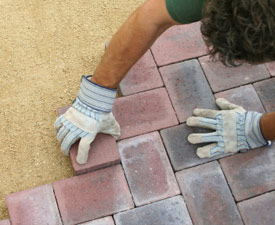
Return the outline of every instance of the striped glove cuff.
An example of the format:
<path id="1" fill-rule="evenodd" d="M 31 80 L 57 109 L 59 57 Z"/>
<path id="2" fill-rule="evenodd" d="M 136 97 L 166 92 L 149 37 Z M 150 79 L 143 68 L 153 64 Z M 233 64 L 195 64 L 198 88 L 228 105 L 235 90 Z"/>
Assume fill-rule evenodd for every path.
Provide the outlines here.
<path id="1" fill-rule="evenodd" d="M 90 78 L 93 76 L 91 75 L 87 76 L 82 76 L 80 87 L 80 90 L 77 97 L 79 101 L 86 105 L 94 110 L 101 112 L 108 113 L 112 111 L 112 109 L 117 92 L 117 89 L 112 89 L 101 86 L 91 81 Z"/>

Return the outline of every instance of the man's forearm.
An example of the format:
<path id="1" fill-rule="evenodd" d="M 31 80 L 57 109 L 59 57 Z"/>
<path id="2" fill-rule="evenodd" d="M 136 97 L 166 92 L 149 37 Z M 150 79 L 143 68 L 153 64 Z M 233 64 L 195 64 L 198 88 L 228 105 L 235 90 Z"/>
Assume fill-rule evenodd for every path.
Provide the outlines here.
<path id="1" fill-rule="evenodd" d="M 261 119 L 261 127 L 262 133 L 266 140 L 275 140 L 275 112 L 271 112 L 271 113 L 264 114 L 262 118 Z"/>
<path id="2" fill-rule="evenodd" d="M 100 85 L 111 88 L 116 88 L 128 71 L 149 48 L 160 34 L 164 32 L 168 28 L 176 23 L 169 18 L 164 18 L 169 15 L 166 11 L 164 0 L 156 0 L 152 1 L 148 1 L 137 9 L 120 28 L 113 37 L 102 59 L 93 76 L 92 81 Z M 158 2 L 163 4 L 156 7 L 154 4 Z M 160 13 L 156 12 L 157 9 Z"/>

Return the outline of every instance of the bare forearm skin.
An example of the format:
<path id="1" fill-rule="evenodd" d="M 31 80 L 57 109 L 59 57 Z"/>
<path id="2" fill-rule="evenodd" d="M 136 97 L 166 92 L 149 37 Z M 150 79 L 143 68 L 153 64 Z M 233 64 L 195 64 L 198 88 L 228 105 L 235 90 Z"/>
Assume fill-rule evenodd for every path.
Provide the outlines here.
<path id="1" fill-rule="evenodd" d="M 132 13 L 132 14 L 114 35 L 93 76 L 92 81 L 100 85 L 110 88 L 117 88 L 120 82 L 129 70 L 150 47 L 157 38 L 167 29 L 171 26 L 178 24 L 174 21 L 173 21 L 166 10 L 165 1 L 163 0 L 149 0 Z"/>
<path id="2" fill-rule="evenodd" d="M 275 140 L 275 112 L 271 112 L 271 113 L 264 114 L 261 119 L 261 123 L 260 121 L 262 133 L 266 140 Z"/>

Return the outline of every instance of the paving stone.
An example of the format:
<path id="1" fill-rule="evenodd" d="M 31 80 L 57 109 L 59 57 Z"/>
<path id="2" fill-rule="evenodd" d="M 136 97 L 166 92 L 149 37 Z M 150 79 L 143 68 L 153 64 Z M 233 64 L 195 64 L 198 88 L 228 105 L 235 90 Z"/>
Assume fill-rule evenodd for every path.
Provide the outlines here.
<path id="1" fill-rule="evenodd" d="M 115 215 L 114 218 L 117 225 L 192 225 L 192 223 L 182 196 L 177 196 L 172 198 L 153 203 L 145 206 L 140 207 L 124 212 Z"/>
<path id="2" fill-rule="evenodd" d="M 174 26 L 170 28 L 159 37 L 155 42 L 151 48 L 153 54 L 158 66 L 162 66 L 192 58 L 195 58 L 207 54 L 207 49 L 202 38 L 200 30 L 200 22 L 196 22 L 198 23 L 194 23 L 186 25 Z"/>
<path id="3" fill-rule="evenodd" d="M 167 92 L 165 88 L 159 88 L 157 89 L 129 96 L 123 97 L 116 99 L 114 107 L 113 112 L 121 128 L 121 135 L 120 139 L 123 139 L 158 130 L 172 126 L 177 125 L 178 123 L 176 116 L 168 96 Z"/>
<path id="4" fill-rule="evenodd" d="M 275 223 L 275 214 L 274 216 L 275 208 L 275 192 L 271 192 L 248 200 L 246 201 L 240 202 L 238 205 L 239 209 L 245 224 L 248 225 L 274 225 Z"/>
<path id="5" fill-rule="evenodd" d="M 232 191 L 234 196 L 237 201 L 239 201 L 256 196 L 275 189 L 275 145 L 273 144 L 272 146 L 251 150 L 246 153 L 242 153 L 231 156 L 220 160 L 221 165 Z"/>
<path id="6" fill-rule="evenodd" d="M 270 77 L 270 75 L 265 65 L 264 64 L 258 65 L 243 64 L 242 66 L 236 67 L 228 67 L 224 66 L 221 62 L 212 62 L 209 58 L 209 56 L 200 57 L 199 60 L 208 80 L 213 91 L 217 92 L 236 87 L 247 84 Z"/>
<path id="7" fill-rule="evenodd" d="M 196 155 L 196 149 L 205 145 L 206 144 L 199 144 L 195 145 L 188 142 L 187 138 L 189 134 L 194 133 L 200 133 L 213 132 L 213 131 L 205 129 L 188 127 L 185 123 L 180 125 L 176 126 L 162 130 L 161 135 L 168 153 L 170 159 L 173 167 L 175 171 L 178 171 L 186 168 L 191 167 L 207 162 L 223 157 L 230 155 L 228 154 L 222 155 L 211 158 L 207 158 L 201 159 Z"/>
<path id="8" fill-rule="evenodd" d="M 79 224 L 80 225 L 115 225 L 112 217 L 110 216 L 108 217 L 107 217 L 95 220 L 85 223 Z"/>
<path id="9" fill-rule="evenodd" d="M 184 170 L 175 174 L 178 180 L 191 217 L 195 225 L 238 225 L 242 224 L 242 221 L 235 203 L 222 171 L 217 161 L 209 163 L 200 166 Z"/>
<path id="10" fill-rule="evenodd" d="M 204 108 L 216 108 L 215 100 L 207 81 L 199 64 L 197 60 L 190 60 L 184 62 L 171 65 L 160 68 L 160 71 L 172 102 L 180 122 L 184 122 L 188 117 L 192 115 L 193 110 L 197 107 Z"/>
<path id="11" fill-rule="evenodd" d="M 124 96 L 141 92 L 164 86 L 161 78 L 157 67 L 155 63 L 152 55 L 149 49 L 141 58 L 130 70 L 123 79 L 120 84 L 120 89 L 123 96 Z"/>
<path id="12" fill-rule="evenodd" d="M 0 220 L 0 225 L 10 225 L 10 221 L 8 220 L 2 220 L 1 222 Z"/>
<path id="13" fill-rule="evenodd" d="M 252 84 L 248 85 L 232 89 L 222 92 L 220 92 L 216 94 L 215 95 L 216 98 L 224 98 L 233 103 L 242 106 L 245 110 L 250 111 L 254 111 L 262 113 L 266 113 L 259 98 Z"/>
<path id="14" fill-rule="evenodd" d="M 265 80 L 254 84 L 254 86 L 265 108 L 267 112 L 271 112 L 275 111 L 275 78 L 273 78 L 271 79 Z"/>
<path id="15" fill-rule="evenodd" d="M 272 76 L 275 76 L 275 61 L 271 62 L 266 64 L 269 71 Z"/>
<path id="16" fill-rule="evenodd" d="M 23 191 L 18 192 L 7 195 L 6 199 L 9 213 L 10 219 L 12 225 L 44 225 L 49 224 L 60 225 L 62 224 L 59 213 L 53 190 L 52 185 L 48 184 L 48 185 L 41 186 Z"/>
<path id="17" fill-rule="evenodd" d="M 116 165 L 108 168 L 95 171 L 82 175 L 58 181 L 53 184 L 57 200 L 64 225 L 70 225 L 93 220 L 101 217 L 108 216 L 121 211 L 130 209 L 134 207 L 126 180 L 122 169 L 120 165 Z"/>
<path id="18" fill-rule="evenodd" d="M 120 163 L 120 157 L 117 144 L 115 140 L 112 136 L 104 134 L 98 134 L 95 139 L 91 146 L 89 154 L 87 163 L 83 165 L 78 164 L 76 161 L 77 152 L 79 144 L 79 141 L 77 142 L 71 147 L 70 152 L 70 156 L 75 175 L 78 175 L 96 170 Z M 67 106 L 65 107 L 59 108 L 57 111 L 59 115 L 61 115 L 65 113 L 67 109 L 71 106 Z"/>
<path id="19" fill-rule="evenodd" d="M 139 206 L 180 194 L 179 188 L 167 156 L 159 134 L 158 132 L 155 132 L 124 140 L 119 142 L 119 149 L 121 156 L 122 164 L 136 205 Z"/>

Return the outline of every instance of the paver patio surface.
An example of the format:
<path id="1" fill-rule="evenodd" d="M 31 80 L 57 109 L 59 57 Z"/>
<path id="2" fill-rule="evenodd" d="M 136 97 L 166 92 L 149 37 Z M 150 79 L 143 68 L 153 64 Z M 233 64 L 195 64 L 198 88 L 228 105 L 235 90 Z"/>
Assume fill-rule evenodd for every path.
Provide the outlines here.
<path id="1" fill-rule="evenodd" d="M 187 136 L 194 132 L 203 132 L 207 130 L 187 127 L 185 121 L 196 107 L 216 109 L 215 98 L 224 97 L 236 104 L 242 105 L 245 109 L 257 111 L 262 113 L 275 111 L 275 94 L 274 62 L 253 66 L 245 64 L 237 68 L 226 68 L 218 62 L 210 62 L 199 32 L 199 23 L 173 27 L 164 33 L 128 73 L 121 85 L 122 96 L 116 100 L 113 112 L 121 126 L 122 137 L 117 141 L 107 135 L 98 135 L 91 147 L 88 164 L 81 166 L 75 162 L 77 143 L 72 147 L 71 157 L 76 176 L 55 182 L 56 183 L 7 195 L 7 204 L 11 221 L 0 221 L 0 225 L 14 224 L 41 225 L 73 224 L 90 225 L 221 225 L 275 225 L 275 145 L 233 155 L 229 154 L 207 159 L 201 159 L 196 156 L 196 148 L 201 145 L 192 145 L 187 142 Z M 67 107 L 58 109 L 59 114 L 63 114 Z"/>

